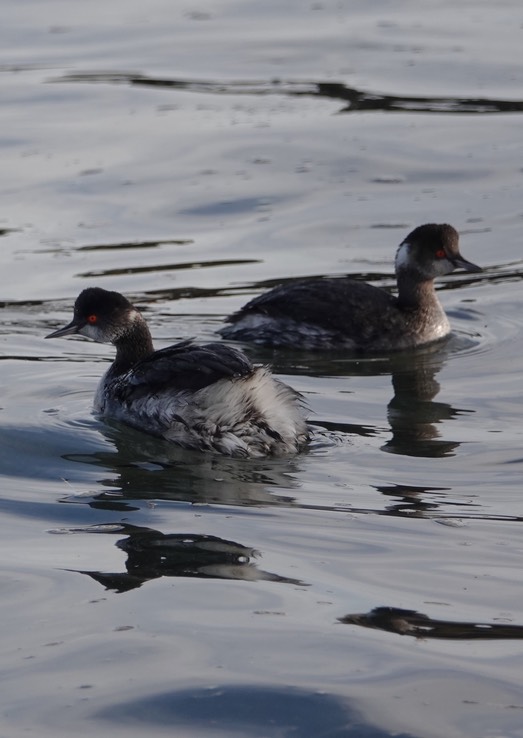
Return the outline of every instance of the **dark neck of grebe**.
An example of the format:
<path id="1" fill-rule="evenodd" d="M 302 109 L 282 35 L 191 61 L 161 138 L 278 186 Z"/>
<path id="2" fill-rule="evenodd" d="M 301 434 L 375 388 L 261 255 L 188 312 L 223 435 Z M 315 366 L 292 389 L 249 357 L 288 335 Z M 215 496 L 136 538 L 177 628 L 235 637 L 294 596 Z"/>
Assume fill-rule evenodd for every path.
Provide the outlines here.
<path id="1" fill-rule="evenodd" d="M 434 286 L 434 280 L 422 277 L 419 272 L 412 270 L 401 270 L 397 275 L 398 297 L 398 301 L 401 307 L 414 310 L 432 305 L 440 305 Z"/>
<path id="2" fill-rule="evenodd" d="M 132 319 L 118 338 L 113 341 L 116 348 L 116 356 L 110 371 L 113 376 L 117 376 L 126 372 L 134 366 L 139 361 L 145 358 L 154 352 L 152 338 L 146 323 L 139 313 L 135 312 Z"/>

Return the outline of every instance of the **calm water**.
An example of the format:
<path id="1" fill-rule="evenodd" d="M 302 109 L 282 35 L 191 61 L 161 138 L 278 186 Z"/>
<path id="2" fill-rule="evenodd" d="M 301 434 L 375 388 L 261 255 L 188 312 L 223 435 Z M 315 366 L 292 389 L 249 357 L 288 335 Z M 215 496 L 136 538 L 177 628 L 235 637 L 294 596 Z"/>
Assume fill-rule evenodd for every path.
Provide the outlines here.
<path id="1" fill-rule="evenodd" d="M 1 614 L 2 736 L 178 736 L 190 738 L 510 738 L 523 736 L 522 414 L 521 231 L 523 224 L 523 9 L 518 2 L 275 2 L 219 0 L 198 5 L 164 0 L 75 3 L 4 0 L 0 31 L 1 263 Z M 395 247 L 416 224 L 449 221 L 461 231 L 463 256 L 486 267 L 481 275 L 455 274 L 438 285 L 455 332 L 448 342 L 415 352 L 369 359 L 247 349 L 307 396 L 315 430 L 311 449 L 297 459 L 240 461 L 181 451 L 131 430 L 102 423 L 89 414 L 94 390 L 113 349 L 81 340 L 43 341 L 43 336 L 69 319 L 74 298 L 88 284 L 122 291 L 143 309 L 159 347 L 187 337 L 213 341 L 224 316 L 275 282 L 307 275 L 349 274 L 391 287 Z"/>

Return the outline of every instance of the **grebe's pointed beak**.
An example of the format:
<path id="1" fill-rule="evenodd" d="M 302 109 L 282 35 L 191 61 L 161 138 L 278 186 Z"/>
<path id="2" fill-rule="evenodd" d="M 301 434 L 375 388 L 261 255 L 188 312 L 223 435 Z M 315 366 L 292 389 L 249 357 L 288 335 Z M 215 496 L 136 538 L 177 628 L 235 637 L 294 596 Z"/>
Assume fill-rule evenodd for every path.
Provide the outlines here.
<path id="1" fill-rule="evenodd" d="M 70 323 L 62 328 L 57 330 L 46 336 L 43 338 L 56 338 L 74 334 L 77 334 L 83 326 L 74 320 Z"/>
<path id="2" fill-rule="evenodd" d="M 461 268 L 469 272 L 482 272 L 483 270 L 481 267 L 465 259 L 460 255 L 451 259 L 452 264 L 457 268 Z"/>

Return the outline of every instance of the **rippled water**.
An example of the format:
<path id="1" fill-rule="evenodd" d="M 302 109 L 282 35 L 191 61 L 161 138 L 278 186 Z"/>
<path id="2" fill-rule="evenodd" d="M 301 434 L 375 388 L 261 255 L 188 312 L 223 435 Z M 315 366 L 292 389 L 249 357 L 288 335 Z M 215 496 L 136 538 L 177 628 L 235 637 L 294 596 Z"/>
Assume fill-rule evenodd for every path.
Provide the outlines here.
<path id="1" fill-rule="evenodd" d="M 521 560 L 522 401 L 521 232 L 523 214 L 521 6 L 514 1 L 483 3 L 243 2 L 220 0 L 197 6 L 160 0 L 143 3 L 4 2 L 0 50 L 2 102 L 0 400 L 2 638 L 2 735 L 74 735 L 295 738 L 500 738 L 523 736 Z M 438 284 L 454 329 L 449 341 L 413 352 L 368 358 L 244 347 L 255 361 L 271 363 L 278 375 L 305 394 L 314 431 L 310 450 L 294 459 L 236 460 L 183 451 L 121 426 L 102 423 L 90 413 L 93 391 L 113 349 L 81 340 L 43 341 L 45 335 L 69 319 L 74 298 L 88 284 L 122 291 L 143 310 L 159 347 L 187 337 L 213 341 L 225 315 L 273 284 L 307 275 L 347 274 L 390 288 L 395 248 L 414 225 L 447 220 L 460 230 L 463 255 L 486 268 L 482 275 L 454 274 Z"/>

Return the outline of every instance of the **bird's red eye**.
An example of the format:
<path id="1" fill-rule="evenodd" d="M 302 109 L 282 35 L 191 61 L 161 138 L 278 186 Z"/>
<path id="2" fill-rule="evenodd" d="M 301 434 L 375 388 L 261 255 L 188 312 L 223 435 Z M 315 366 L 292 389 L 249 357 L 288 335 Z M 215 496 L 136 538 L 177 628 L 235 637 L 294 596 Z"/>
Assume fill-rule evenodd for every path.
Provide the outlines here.
<path id="1" fill-rule="evenodd" d="M 435 256 L 438 258 L 446 258 L 446 253 L 443 249 L 439 249 L 441 250 L 436 251 Z"/>
<path id="2" fill-rule="evenodd" d="M 96 314 L 92 314 L 88 316 L 87 321 L 88 323 L 93 324 L 97 322 L 97 316 Z"/>

